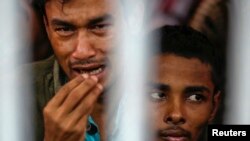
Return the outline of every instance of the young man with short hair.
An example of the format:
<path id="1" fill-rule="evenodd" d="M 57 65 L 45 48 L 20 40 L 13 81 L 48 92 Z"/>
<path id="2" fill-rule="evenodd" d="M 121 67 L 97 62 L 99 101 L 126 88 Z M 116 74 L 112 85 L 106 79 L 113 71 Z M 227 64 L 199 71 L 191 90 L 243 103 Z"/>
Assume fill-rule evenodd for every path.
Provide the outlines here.
<path id="1" fill-rule="evenodd" d="M 99 99 L 103 97 L 103 90 L 106 86 L 105 80 L 110 69 L 108 53 L 111 46 L 111 40 L 114 38 L 112 32 L 114 24 L 114 15 L 111 9 L 111 0 L 39 0 L 43 13 L 44 21 L 47 33 L 55 55 L 47 60 L 33 64 L 35 81 L 34 81 L 37 105 L 36 124 L 37 122 L 36 132 L 37 134 L 36 139 L 42 141 L 84 141 L 105 140 L 106 136 L 104 129 L 105 112 L 103 104 Z"/>
<path id="2" fill-rule="evenodd" d="M 218 108 L 220 96 L 220 75 L 219 65 L 221 65 L 216 54 L 215 47 L 209 42 L 207 38 L 200 33 L 188 27 L 172 26 L 166 26 L 157 30 L 154 36 L 159 43 L 160 48 L 153 59 L 156 66 L 156 75 L 151 84 L 149 95 L 150 103 L 152 110 L 154 130 L 155 132 L 155 137 L 154 141 L 198 141 L 204 129 L 214 118 Z"/>

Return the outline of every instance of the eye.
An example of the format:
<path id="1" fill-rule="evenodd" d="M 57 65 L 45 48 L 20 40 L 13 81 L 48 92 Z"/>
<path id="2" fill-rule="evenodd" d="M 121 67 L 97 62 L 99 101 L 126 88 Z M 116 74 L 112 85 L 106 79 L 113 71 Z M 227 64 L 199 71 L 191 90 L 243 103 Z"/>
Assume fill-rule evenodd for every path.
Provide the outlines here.
<path id="1" fill-rule="evenodd" d="M 72 35 L 75 31 L 76 30 L 72 27 L 68 26 L 57 26 L 59 27 L 55 27 L 55 31 L 61 36 L 68 36 Z"/>
<path id="2" fill-rule="evenodd" d="M 189 95 L 187 99 L 192 102 L 201 102 L 205 100 L 205 96 L 204 96 L 201 94 L 192 94 L 190 95 Z"/>
<path id="3" fill-rule="evenodd" d="M 113 25 L 109 23 L 102 23 L 100 24 L 91 25 L 89 28 L 93 33 L 101 35 L 107 35 L 109 32 L 110 34 L 111 28 Z"/>
<path id="4" fill-rule="evenodd" d="M 150 99 L 153 101 L 162 101 L 166 99 L 167 98 L 165 93 L 161 92 L 151 92 L 150 95 Z"/>

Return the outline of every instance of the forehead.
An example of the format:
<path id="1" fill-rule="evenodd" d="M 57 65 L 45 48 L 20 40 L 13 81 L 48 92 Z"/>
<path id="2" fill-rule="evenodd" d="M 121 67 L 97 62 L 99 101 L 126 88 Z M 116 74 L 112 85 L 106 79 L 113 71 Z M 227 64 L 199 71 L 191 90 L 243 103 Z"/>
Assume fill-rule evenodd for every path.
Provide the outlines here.
<path id="1" fill-rule="evenodd" d="M 155 57 L 156 65 L 157 69 L 156 70 L 157 76 L 156 78 L 158 82 L 170 85 L 172 84 L 182 86 L 186 86 L 195 85 L 204 86 L 208 87 L 213 88 L 212 78 L 211 71 L 211 66 L 205 63 L 202 63 L 199 59 L 195 58 L 186 58 L 169 54 L 171 55 L 162 55 Z"/>
<path id="2" fill-rule="evenodd" d="M 68 20 L 72 20 L 76 19 L 81 20 L 88 20 L 88 18 L 92 18 L 102 16 L 106 14 L 106 15 L 111 13 L 111 4 L 108 4 L 112 1 L 110 0 L 67 0 L 66 2 L 62 3 L 62 0 L 48 0 L 50 1 L 46 2 L 45 9 L 46 14 L 48 18 L 58 18 Z"/>

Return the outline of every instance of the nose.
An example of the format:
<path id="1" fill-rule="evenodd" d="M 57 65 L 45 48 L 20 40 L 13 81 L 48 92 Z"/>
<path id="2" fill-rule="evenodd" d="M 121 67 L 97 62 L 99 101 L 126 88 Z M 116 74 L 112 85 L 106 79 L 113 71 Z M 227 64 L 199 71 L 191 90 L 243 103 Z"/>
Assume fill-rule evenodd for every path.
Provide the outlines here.
<path id="1" fill-rule="evenodd" d="M 175 125 L 181 125 L 185 123 L 186 121 L 185 117 L 184 116 L 184 111 L 183 107 L 184 108 L 181 102 L 182 101 L 176 100 L 171 100 L 173 101 L 168 101 L 169 104 L 168 105 L 166 109 L 165 115 L 163 121 L 168 124 Z"/>
<path id="2" fill-rule="evenodd" d="M 78 37 L 76 41 L 76 46 L 74 52 L 73 51 L 72 56 L 76 59 L 80 60 L 84 59 L 88 59 L 94 57 L 96 55 L 96 51 L 94 41 L 89 37 L 85 34 L 84 33 L 80 33 L 79 32 Z"/>

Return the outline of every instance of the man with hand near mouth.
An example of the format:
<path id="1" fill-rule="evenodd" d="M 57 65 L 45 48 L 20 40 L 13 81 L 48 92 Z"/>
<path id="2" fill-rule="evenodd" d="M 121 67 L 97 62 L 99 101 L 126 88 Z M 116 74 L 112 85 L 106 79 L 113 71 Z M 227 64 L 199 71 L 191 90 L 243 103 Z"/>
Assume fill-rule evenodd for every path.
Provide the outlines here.
<path id="1" fill-rule="evenodd" d="M 159 44 L 160 47 L 153 59 L 156 66 L 156 75 L 150 85 L 149 102 L 152 109 L 153 121 L 153 125 L 155 133 L 155 137 L 154 141 L 198 141 L 208 123 L 212 122 L 218 108 L 220 95 L 220 83 L 219 79 L 220 69 L 219 70 L 220 61 L 216 56 L 215 47 L 209 42 L 207 38 L 200 33 L 188 27 L 170 26 L 166 26 L 157 30 L 155 37 Z"/>
<path id="2" fill-rule="evenodd" d="M 35 80 L 34 82 L 37 106 L 36 121 L 36 141 L 97 141 L 106 139 L 106 133 L 104 132 L 105 108 L 101 99 L 103 90 L 106 86 L 105 80 L 109 71 L 109 64 L 108 51 L 111 45 L 114 16 L 111 10 L 110 0 L 39 0 L 44 17 L 44 22 L 48 36 L 54 52 L 54 56 L 44 61 L 33 64 Z"/>

